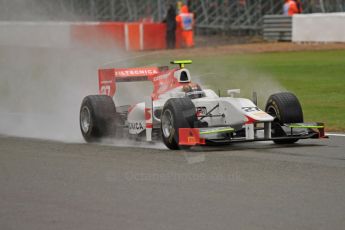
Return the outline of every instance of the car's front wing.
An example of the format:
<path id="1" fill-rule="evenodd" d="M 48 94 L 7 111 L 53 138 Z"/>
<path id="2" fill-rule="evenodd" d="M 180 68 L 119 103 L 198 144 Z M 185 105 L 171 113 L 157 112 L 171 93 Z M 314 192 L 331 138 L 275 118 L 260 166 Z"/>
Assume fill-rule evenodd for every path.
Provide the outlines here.
<path id="1" fill-rule="evenodd" d="M 281 125 L 277 123 L 272 123 L 272 128 L 270 123 L 266 123 L 262 126 L 258 128 L 255 124 L 251 126 L 245 125 L 240 134 L 230 127 L 218 127 L 196 128 L 179 128 L 179 145 L 183 146 L 206 145 L 218 145 L 239 142 L 268 141 L 271 140 L 302 139 L 317 138 L 328 138 L 325 134 L 323 123 L 294 123 Z"/>

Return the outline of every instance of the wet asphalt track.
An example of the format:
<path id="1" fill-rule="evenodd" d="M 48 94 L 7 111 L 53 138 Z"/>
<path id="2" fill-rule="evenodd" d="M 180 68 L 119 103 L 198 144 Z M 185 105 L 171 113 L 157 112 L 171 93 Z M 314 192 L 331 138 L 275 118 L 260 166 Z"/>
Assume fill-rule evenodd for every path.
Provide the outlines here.
<path id="1" fill-rule="evenodd" d="M 4 137 L 0 137 L 0 230 L 39 229 L 128 229 L 132 230 L 175 229 L 302 229 L 345 229 L 345 137 L 333 137 L 328 140 L 304 140 L 291 147 L 262 143 L 239 144 L 222 148 L 201 148 L 188 153 L 159 149 L 118 147 L 101 145 L 69 144 L 47 141 Z"/>

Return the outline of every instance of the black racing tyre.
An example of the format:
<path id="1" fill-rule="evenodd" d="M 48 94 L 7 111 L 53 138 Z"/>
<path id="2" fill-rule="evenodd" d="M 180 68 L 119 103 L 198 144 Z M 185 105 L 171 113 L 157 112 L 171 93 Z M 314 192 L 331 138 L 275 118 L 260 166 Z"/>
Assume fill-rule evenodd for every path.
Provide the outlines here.
<path id="1" fill-rule="evenodd" d="M 197 121 L 195 105 L 193 103 L 190 98 L 170 98 L 165 104 L 162 111 L 161 120 L 161 128 L 162 138 L 164 143 L 169 149 L 176 150 L 181 149 L 178 143 L 179 141 L 179 131 L 178 133 L 179 128 L 194 128 L 194 125 Z M 184 146 L 184 148 L 188 148 L 188 146 Z"/>
<path id="2" fill-rule="evenodd" d="M 115 105 L 112 98 L 106 95 L 89 95 L 84 98 L 81 105 L 80 112 L 80 128 L 83 136 L 86 142 L 96 142 L 102 138 L 114 136 L 116 131 L 116 126 L 118 122 L 118 115 L 116 111 Z"/>
<path id="3" fill-rule="evenodd" d="M 293 94 L 289 92 L 280 92 L 282 93 L 277 93 L 270 96 L 266 104 L 265 111 L 276 119 L 274 121 L 272 124 L 272 128 L 273 132 L 271 136 L 276 137 L 280 135 L 278 130 L 282 124 L 287 123 L 303 123 L 303 114 L 302 110 L 301 105 L 297 97 Z M 273 141 L 277 144 L 290 144 L 294 143 L 298 141 L 298 139 L 282 139 Z"/>

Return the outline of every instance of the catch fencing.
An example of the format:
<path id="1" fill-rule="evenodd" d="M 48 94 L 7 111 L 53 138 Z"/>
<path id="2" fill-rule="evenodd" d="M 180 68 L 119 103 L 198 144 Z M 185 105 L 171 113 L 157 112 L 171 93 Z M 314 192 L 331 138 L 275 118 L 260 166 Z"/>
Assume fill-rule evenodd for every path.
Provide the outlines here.
<path id="1" fill-rule="evenodd" d="M 144 20 L 152 20 L 156 22 L 161 22 L 164 18 L 168 3 L 176 4 L 177 1 L 171 0 L 24 0 L 0 0 L 0 20 L 31 21 L 35 20 L 72 21 L 111 21 L 132 22 Z M 262 30 L 264 15 L 282 14 L 282 10 L 283 0 L 190 0 L 186 2 L 196 18 L 196 31 L 200 33 L 214 33 L 214 32 L 243 34 L 250 33 L 260 33 Z M 304 13 L 329 12 L 345 12 L 345 0 L 303 0 Z"/>

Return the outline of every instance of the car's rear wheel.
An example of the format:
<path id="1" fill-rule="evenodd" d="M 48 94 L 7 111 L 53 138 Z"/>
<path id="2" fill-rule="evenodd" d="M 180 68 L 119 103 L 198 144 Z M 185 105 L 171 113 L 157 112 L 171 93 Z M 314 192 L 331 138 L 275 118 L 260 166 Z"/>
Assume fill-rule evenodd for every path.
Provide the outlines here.
<path id="1" fill-rule="evenodd" d="M 104 95 L 89 95 L 84 98 L 81 105 L 80 112 L 80 128 L 85 141 L 90 142 L 95 142 L 100 141 L 101 138 L 110 137 L 115 135 L 118 122 L 119 122 L 119 117 L 116 111 L 115 105 L 111 97 Z"/>
<path id="2" fill-rule="evenodd" d="M 195 107 L 190 98 L 170 98 L 165 104 L 162 112 L 161 119 L 161 131 L 164 144 L 170 149 L 177 150 L 183 148 L 179 144 L 179 128 L 193 128 L 195 123 L 197 120 Z M 182 146 L 187 149 L 188 146 Z"/>
<path id="3" fill-rule="evenodd" d="M 276 118 L 272 124 L 272 137 L 280 137 L 281 133 L 279 130 L 281 124 L 288 123 L 303 123 L 303 114 L 301 106 L 299 101 L 297 97 L 293 94 L 289 92 L 284 92 L 280 93 L 277 93 L 270 96 L 266 104 L 265 112 Z M 299 140 L 294 138 L 292 139 L 285 139 L 273 140 L 277 144 L 290 144 L 294 143 Z"/>

